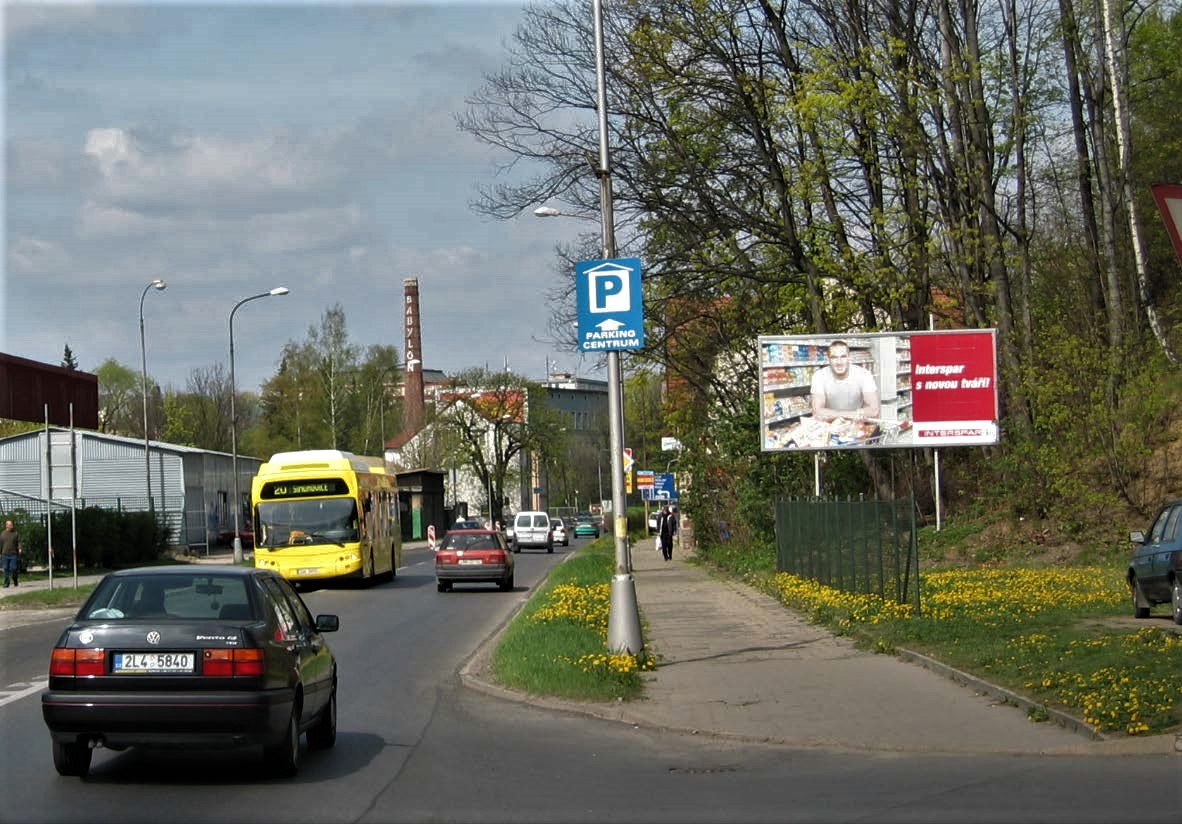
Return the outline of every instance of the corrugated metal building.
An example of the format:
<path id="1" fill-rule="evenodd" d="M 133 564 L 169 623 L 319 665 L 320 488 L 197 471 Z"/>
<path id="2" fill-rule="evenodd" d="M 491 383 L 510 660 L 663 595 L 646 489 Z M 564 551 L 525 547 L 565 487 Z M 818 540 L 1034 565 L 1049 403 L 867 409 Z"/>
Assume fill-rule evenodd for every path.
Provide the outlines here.
<path id="1" fill-rule="evenodd" d="M 18 508 L 43 516 L 52 485 L 53 507 L 58 511 L 89 506 L 136 511 L 148 510 L 149 501 L 145 486 L 144 441 L 87 430 L 52 428 L 42 429 L 0 439 L 0 510 L 7 512 Z M 173 531 L 175 544 L 197 548 L 228 542 L 234 532 L 234 514 L 229 504 L 233 496 L 233 455 L 149 440 L 153 508 Z M 249 501 L 251 480 L 263 460 L 241 455 L 237 459 L 241 505 L 240 526 L 249 528 Z"/>

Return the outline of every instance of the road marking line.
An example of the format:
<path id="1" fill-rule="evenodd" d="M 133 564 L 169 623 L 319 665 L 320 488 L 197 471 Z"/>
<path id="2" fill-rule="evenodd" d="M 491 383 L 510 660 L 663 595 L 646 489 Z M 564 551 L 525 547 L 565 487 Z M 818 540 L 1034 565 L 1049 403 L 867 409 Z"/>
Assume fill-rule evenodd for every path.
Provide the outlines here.
<path id="1" fill-rule="evenodd" d="M 10 685 L 10 688 L 23 688 L 16 692 L 5 694 L 0 693 L 0 706 L 4 706 L 40 691 L 48 686 L 48 679 L 46 679 L 34 682 L 30 684 L 20 683 Z"/>

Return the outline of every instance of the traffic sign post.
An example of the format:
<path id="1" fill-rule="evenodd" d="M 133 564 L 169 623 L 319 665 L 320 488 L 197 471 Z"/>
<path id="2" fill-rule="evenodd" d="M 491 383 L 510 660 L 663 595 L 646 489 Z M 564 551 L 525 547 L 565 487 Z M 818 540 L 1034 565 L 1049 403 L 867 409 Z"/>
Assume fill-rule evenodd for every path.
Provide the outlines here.
<path id="1" fill-rule="evenodd" d="M 602 0 L 592 0 L 599 136 L 599 154 L 596 175 L 599 181 L 604 260 L 575 264 L 579 341 L 581 351 L 606 351 L 608 368 L 609 450 L 611 458 L 611 477 L 615 571 L 612 579 L 607 632 L 608 652 L 641 655 L 644 646 L 629 549 L 623 457 L 624 439 L 623 388 L 620 350 L 641 348 L 644 344 L 644 325 L 640 265 L 638 259 L 615 260 L 616 251 L 609 156 L 605 57 Z"/>

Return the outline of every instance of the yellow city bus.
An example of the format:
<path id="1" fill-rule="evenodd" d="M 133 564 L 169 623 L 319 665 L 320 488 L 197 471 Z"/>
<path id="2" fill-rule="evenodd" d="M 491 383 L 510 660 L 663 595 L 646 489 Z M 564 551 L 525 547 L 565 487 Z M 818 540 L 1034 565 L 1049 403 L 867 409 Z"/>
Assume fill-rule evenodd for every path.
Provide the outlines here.
<path id="1" fill-rule="evenodd" d="M 387 474 L 382 458 L 368 458 L 337 450 L 309 450 L 277 453 L 261 466 L 251 484 L 255 539 L 254 566 L 273 569 L 291 581 L 306 582 L 340 579 L 392 579 L 401 563 L 402 549 L 397 488 L 393 474 Z"/>

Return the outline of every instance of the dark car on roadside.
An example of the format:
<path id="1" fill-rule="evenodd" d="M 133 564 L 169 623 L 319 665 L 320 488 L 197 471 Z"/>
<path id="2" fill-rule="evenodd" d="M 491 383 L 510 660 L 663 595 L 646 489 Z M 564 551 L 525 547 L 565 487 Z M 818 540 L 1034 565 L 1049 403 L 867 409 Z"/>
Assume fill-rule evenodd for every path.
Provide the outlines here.
<path id="1" fill-rule="evenodd" d="M 129 569 L 110 573 L 101 580 L 56 643 L 50 657 L 48 690 L 42 694 L 42 714 L 50 733 L 55 769 L 63 776 L 86 776 L 96 749 L 262 746 L 264 761 L 273 772 L 289 777 L 297 772 L 301 737 L 306 732 L 309 749 L 328 749 L 336 742 L 338 665 L 322 634 L 340 628 L 337 615 L 313 615 L 290 583 L 273 571 L 239 566 L 172 565 Z"/>
<path id="2" fill-rule="evenodd" d="M 502 591 L 513 590 L 514 584 L 515 560 L 503 534 L 498 530 L 473 529 L 469 530 L 452 530 L 447 533 L 435 552 L 435 568 L 438 592 L 450 592 L 455 583 L 496 583 Z"/>
<path id="3" fill-rule="evenodd" d="M 1127 571 L 1127 579 L 1132 595 L 1134 615 L 1138 619 L 1148 618 L 1153 605 L 1170 602 L 1174 622 L 1182 625 L 1182 498 L 1165 503 L 1158 511 L 1147 533 L 1138 530 L 1130 533 L 1130 539 L 1135 546 Z"/>

